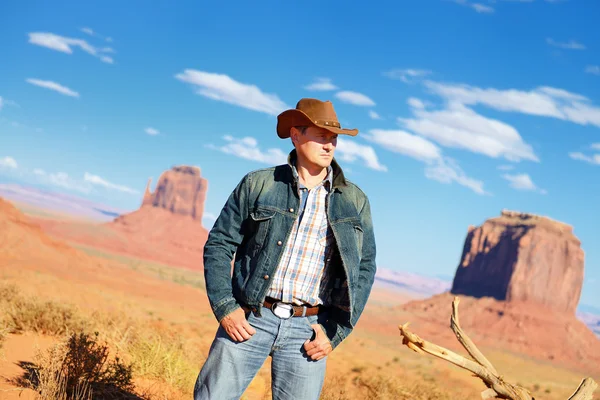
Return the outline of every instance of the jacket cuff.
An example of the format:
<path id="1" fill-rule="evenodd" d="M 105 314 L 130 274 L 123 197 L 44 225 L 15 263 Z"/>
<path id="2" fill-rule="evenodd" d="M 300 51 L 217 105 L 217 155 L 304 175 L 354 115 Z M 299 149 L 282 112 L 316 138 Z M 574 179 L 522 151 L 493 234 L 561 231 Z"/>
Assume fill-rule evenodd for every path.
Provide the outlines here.
<path id="1" fill-rule="evenodd" d="M 222 320 L 222 319 L 240 307 L 235 298 L 231 297 L 232 298 L 226 298 L 214 305 L 213 312 L 219 324 Z"/>

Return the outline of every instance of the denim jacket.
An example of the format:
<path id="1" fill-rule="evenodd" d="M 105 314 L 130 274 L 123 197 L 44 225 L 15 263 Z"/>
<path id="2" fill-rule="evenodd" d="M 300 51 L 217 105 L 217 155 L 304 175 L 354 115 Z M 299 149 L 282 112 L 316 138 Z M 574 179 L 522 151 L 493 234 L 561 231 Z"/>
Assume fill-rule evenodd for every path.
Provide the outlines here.
<path id="1" fill-rule="evenodd" d="M 208 298 L 214 315 L 219 322 L 243 304 L 259 315 L 266 294 L 297 216 L 300 201 L 297 188 L 298 182 L 292 171 L 292 164 L 296 158 L 296 150 L 291 150 L 286 164 L 254 171 L 244 176 L 229 197 L 209 234 L 204 250 L 204 273 Z M 332 270 L 335 275 L 334 279 L 339 282 L 334 291 L 345 287 L 349 298 L 344 299 L 332 293 L 332 299 L 340 298 L 339 303 L 330 304 L 327 320 L 320 323 L 334 348 L 351 333 L 363 311 L 371 290 L 376 270 L 376 248 L 369 200 L 362 190 L 345 178 L 340 167 L 334 159 L 331 164 L 333 171 L 333 185 L 327 200 L 327 217 L 335 238 L 337 249 Z"/>

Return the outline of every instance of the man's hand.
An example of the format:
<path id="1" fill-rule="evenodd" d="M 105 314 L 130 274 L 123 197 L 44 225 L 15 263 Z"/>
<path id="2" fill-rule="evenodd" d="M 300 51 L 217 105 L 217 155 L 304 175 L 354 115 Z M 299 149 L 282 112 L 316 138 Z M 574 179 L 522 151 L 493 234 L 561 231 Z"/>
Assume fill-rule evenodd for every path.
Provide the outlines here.
<path id="1" fill-rule="evenodd" d="M 236 310 L 229 314 L 221 320 L 221 325 L 233 341 L 241 342 L 246 340 L 256 333 L 255 329 L 249 324 L 245 317 L 245 311 L 241 308 L 236 309 Z"/>
<path id="2" fill-rule="evenodd" d="M 311 325 L 315 331 L 316 335 L 315 340 L 307 340 L 304 344 L 304 348 L 311 359 L 315 360 L 319 360 L 323 358 L 329 354 L 333 350 L 329 339 L 326 335 L 322 328 L 319 324 Z"/>

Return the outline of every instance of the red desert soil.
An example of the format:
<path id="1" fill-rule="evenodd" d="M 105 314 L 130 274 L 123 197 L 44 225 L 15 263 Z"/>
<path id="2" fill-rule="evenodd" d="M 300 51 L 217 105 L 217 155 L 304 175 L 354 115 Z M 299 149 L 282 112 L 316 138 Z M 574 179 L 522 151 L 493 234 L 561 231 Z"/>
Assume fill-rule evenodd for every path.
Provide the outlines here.
<path id="1" fill-rule="evenodd" d="M 471 297 L 459 295 L 460 300 L 459 307 L 460 324 L 478 345 L 510 351 L 578 370 L 585 374 L 600 375 L 600 341 L 588 327 L 573 315 L 565 313 L 548 312 L 546 308 L 536 304 L 520 302 L 502 302 L 489 297 L 478 299 Z M 447 292 L 424 300 L 414 300 L 396 307 L 397 312 L 409 312 L 413 329 L 422 337 L 430 341 L 439 340 L 440 345 L 456 343 L 456 339 L 449 327 L 452 300 L 455 296 Z"/>
<path id="2" fill-rule="evenodd" d="M 185 216 L 175 215 L 165 210 L 153 208 L 137 210 L 118 222 L 101 223 L 97 222 L 71 222 L 58 219 L 30 216 L 30 220 L 38 225 L 51 236 L 67 241 L 108 251 L 112 253 L 131 256 L 150 261 L 187 268 L 193 270 L 202 270 L 202 261 L 203 247 L 208 235 L 205 229 L 198 229 L 198 223 Z"/>
<path id="3" fill-rule="evenodd" d="M 39 280 L 46 280 L 47 284 L 39 284 L 35 286 L 19 285 L 25 294 L 64 300 L 69 303 L 85 304 L 92 308 L 96 307 L 105 308 L 102 300 L 109 299 L 115 303 L 115 298 L 122 298 L 127 302 L 152 307 L 159 307 L 172 313 L 175 310 L 185 310 L 186 314 L 204 315 L 211 313 L 204 294 L 200 289 L 150 277 L 133 270 L 126 266 L 115 261 L 90 256 L 83 252 L 73 248 L 61 241 L 50 237 L 38 226 L 8 202 L 0 198 L 0 275 L 19 280 L 27 280 L 32 272 L 43 273 L 35 278 Z M 0 358 L 0 382 L 2 391 L 12 387 L 5 379 L 15 378 L 24 372 L 13 362 L 18 361 L 32 361 L 33 353 L 33 345 L 37 339 L 43 344 L 49 343 L 46 339 L 27 334 L 28 335 L 10 335 L 0 351 L 5 353 Z M 5 398 L 6 393 L 15 393 L 12 391 L 0 392 L 0 398 Z"/>

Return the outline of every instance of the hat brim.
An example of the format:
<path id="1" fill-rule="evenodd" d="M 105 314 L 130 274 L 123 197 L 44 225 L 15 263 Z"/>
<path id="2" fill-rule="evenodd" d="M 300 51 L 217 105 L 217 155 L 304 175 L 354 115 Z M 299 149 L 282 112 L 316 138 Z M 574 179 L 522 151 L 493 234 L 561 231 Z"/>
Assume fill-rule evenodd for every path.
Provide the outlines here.
<path id="1" fill-rule="evenodd" d="M 278 136 L 283 139 L 290 137 L 290 129 L 295 126 L 313 126 L 323 128 L 335 134 L 342 134 L 352 136 L 356 136 L 358 133 L 358 129 L 348 129 L 325 125 L 316 123 L 306 114 L 303 111 L 295 109 L 291 109 L 285 111 L 278 115 L 277 132 Z"/>

